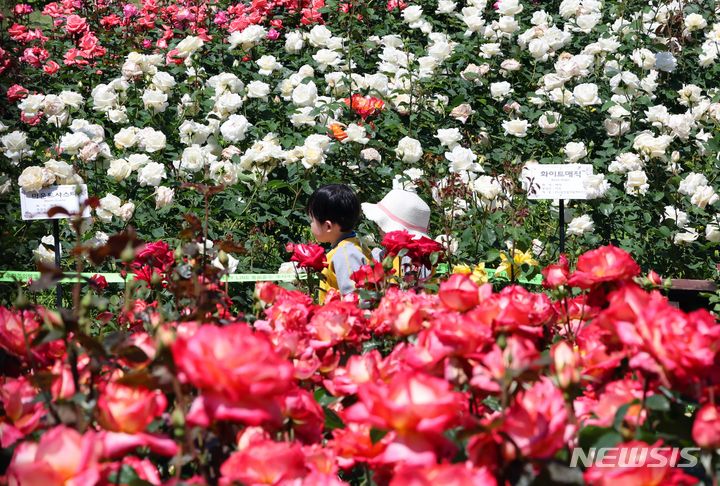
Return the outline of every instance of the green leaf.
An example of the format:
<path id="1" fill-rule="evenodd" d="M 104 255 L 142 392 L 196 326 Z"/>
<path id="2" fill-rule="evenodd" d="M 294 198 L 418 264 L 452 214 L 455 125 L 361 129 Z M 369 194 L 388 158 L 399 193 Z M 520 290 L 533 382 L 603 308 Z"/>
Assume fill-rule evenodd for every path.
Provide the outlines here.
<path id="1" fill-rule="evenodd" d="M 664 395 L 660 394 L 655 394 L 646 398 L 645 403 L 646 407 L 651 410 L 660 411 L 666 412 L 670 410 L 670 403 L 668 399 Z"/>
<path id="2" fill-rule="evenodd" d="M 340 417 L 332 410 L 324 406 L 323 408 L 325 415 L 325 428 L 329 430 L 340 429 L 345 428 L 345 425 Z"/>
<path id="3" fill-rule="evenodd" d="M 613 421 L 613 429 L 619 430 L 630 407 L 632 405 L 639 401 L 635 400 L 633 402 L 627 403 L 618 408 Z"/>
<path id="4" fill-rule="evenodd" d="M 379 429 L 375 428 L 371 428 L 370 435 L 371 441 L 373 445 L 377 443 L 381 440 L 387 435 L 388 431 L 386 430 Z"/>

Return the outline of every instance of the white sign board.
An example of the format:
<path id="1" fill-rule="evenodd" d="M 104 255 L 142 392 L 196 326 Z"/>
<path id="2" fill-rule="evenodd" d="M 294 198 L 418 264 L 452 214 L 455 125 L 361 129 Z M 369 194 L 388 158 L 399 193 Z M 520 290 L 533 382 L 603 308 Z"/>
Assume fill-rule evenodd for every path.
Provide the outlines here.
<path id="1" fill-rule="evenodd" d="M 587 199 L 587 191 L 585 185 L 585 179 L 593 174 L 593 166 L 589 164 L 530 164 L 525 166 L 522 173 L 523 185 L 528 193 L 528 199 L 538 200 L 543 199 Z"/>
<path id="2" fill-rule="evenodd" d="M 27 192 L 20 188 L 20 195 L 22 218 L 23 220 L 56 219 L 69 218 L 70 216 L 65 213 L 57 214 L 50 218 L 47 212 L 52 208 L 58 206 L 62 207 L 69 213 L 77 214 L 80 208 L 80 204 L 88 198 L 87 186 L 84 184 L 80 185 L 56 185 L 47 187 L 40 190 Z M 83 213 L 83 217 L 90 217 L 90 210 L 87 206 Z"/>

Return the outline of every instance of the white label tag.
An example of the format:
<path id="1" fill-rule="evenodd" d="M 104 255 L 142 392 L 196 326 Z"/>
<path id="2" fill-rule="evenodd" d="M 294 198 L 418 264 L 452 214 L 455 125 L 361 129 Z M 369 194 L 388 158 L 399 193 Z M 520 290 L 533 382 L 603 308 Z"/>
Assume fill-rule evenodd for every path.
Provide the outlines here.
<path id="1" fill-rule="evenodd" d="M 74 214 L 78 213 L 80 206 L 88 197 L 87 186 L 84 184 L 80 185 L 55 185 L 36 191 L 27 192 L 20 188 L 20 195 L 22 218 L 24 220 L 53 219 L 61 219 L 70 217 L 69 213 Z M 51 219 L 48 215 L 48 211 L 52 208 L 57 206 L 64 208 L 68 212 L 54 215 Z M 83 212 L 83 217 L 90 217 L 90 208 L 86 206 Z"/>
<path id="2" fill-rule="evenodd" d="M 543 199 L 587 199 L 587 190 L 585 186 L 585 180 L 588 176 L 593 175 L 593 166 L 589 164 L 530 164 L 525 166 L 522 173 L 523 186 L 527 191 L 528 199 L 538 200 Z"/>

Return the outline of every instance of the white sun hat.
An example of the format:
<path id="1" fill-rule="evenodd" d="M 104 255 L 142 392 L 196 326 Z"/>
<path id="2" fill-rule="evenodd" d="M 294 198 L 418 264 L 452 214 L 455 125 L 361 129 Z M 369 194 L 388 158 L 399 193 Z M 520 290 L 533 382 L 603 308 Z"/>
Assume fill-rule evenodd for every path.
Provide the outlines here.
<path id="1" fill-rule="evenodd" d="M 361 203 L 362 211 L 367 218 L 374 222 L 386 233 L 405 230 L 414 235 L 428 237 L 428 229 L 430 217 L 430 207 L 414 192 L 403 190 L 393 189 L 378 203 Z"/>

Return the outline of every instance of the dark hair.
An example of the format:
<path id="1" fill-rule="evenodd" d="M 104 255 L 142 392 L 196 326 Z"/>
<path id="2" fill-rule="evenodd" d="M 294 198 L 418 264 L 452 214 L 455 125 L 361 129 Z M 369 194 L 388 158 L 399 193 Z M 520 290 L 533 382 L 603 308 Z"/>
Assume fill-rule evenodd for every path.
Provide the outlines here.
<path id="1" fill-rule="evenodd" d="M 307 208 L 307 213 L 312 217 L 321 222 L 328 221 L 338 224 L 343 232 L 350 231 L 354 229 L 360 218 L 360 203 L 358 198 L 354 191 L 348 186 L 343 184 L 330 184 L 318 188 L 311 196 Z"/>

